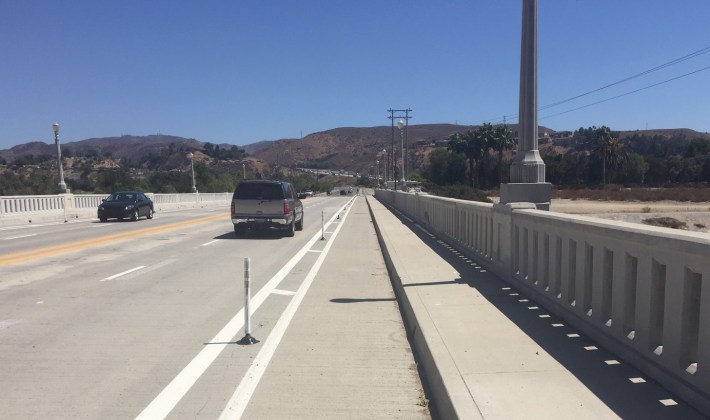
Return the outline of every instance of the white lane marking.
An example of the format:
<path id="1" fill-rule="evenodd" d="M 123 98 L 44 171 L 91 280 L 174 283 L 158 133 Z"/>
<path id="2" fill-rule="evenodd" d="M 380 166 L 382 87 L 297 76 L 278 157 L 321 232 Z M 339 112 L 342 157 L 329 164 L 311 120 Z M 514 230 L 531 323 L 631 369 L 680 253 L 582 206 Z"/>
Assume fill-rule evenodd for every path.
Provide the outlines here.
<path id="1" fill-rule="evenodd" d="M 22 321 L 19 319 L 7 319 L 5 320 L 1 320 L 0 323 L 0 330 L 8 328 L 13 325 L 20 323 Z"/>
<path id="2" fill-rule="evenodd" d="M 307 252 L 317 253 L 321 253 L 322 251 L 323 250 L 312 249 Z"/>
<path id="3" fill-rule="evenodd" d="M 296 294 L 296 292 L 283 290 L 277 289 L 275 289 L 271 292 L 274 294 L 282 295 L 287 296 L 292 296 Z"/>
<path id="4" fill-rule="evenodd" d="M 113 224 L 103 223 L 99 224 L 97 224 L 91 225 L 91 228 L 103 228 L 105 227 L 114 226 Z"/>
<path id="5" fill-rule="evenodd" d="M 215 243 L 219 241 L 220 240 L 216 239 L 214 240 L 203 244 L 200 246 L 208 246 Z"/>
<path id="6" fill-rule="evenodd" d="M 25 224 L 17 226 L 12 226 L 0 227 L 0 231 L 13 230 L 23 229 L 30 228 L 35 228 L 44 226 L 46 225 L 40 224 Z"/>
<path id="7" fill-rule="evenodd" d="M 217 334 L 209 343 L 214 343 L 205 346 L 190 362 L 154 399 L 136 418 L 136 420 L 148 420 L 165 418 L 219 355 L 233 340 L 235 336 L 244 327 L 244 309 L 241 309 Z M 250 303 L 250 307 L 254 313 L 279 284 L 306 254 L 316 241 L 320 240 L 321 235 L 318 231 L 259 291 L 255 294 Z M 339 212 L 335 212 L 327 224 L 331 224 Z"/>
<path id="8" fill-rule="evenodd" d="M 133 268 L 117 274 L 100 280 L 100 282 L 113 280 L 120 277 L 144 268 L 147 266 L 139 266 L 134 268 Z"/>
<path id="9" fill-rule="evenodd" d="M 26 235 L 16 236 L 12 237 L 2 238 L 2 240 L 10 240 L 24 238 L 30 237 L 37 236 L 37 234 L 30 234 Z"/>
<path id="10" fill-rule="evenodd" d="M 221 420 L 232 419 L 236 420 L 240 419 L 256 388 L 297 310 L 321 267 L 338 233 L 344 224 L 340 223 L 337 228 L 332 238 L 327 244 L 296 293 L 280 317 L 247 371 L 219 418 Z M 343 217 L 344 221 L 352 207 L 350 207 Z"/>

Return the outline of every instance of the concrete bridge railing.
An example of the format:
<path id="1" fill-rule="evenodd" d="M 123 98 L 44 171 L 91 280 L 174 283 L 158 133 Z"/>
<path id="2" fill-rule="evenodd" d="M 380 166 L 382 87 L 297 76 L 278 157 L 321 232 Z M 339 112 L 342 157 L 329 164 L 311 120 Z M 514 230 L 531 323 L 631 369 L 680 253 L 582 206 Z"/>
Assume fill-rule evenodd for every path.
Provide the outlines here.
<path id="1" fill-rule="evenodd" d="M 542 306 L 659 382 L 710 417 L 710 235 L 538 210 L 524 203 L 497 205 L 377 189 L 376 198 L 400 211 L 437 235 L 445 237 L 460 250 L 534 299 Z"/>
<path id="2" fill-rule="evenodd" d="M 8 196 L 0 197 L 0 225 L 7 225 L 91 218 L 95 218 L 98 206 L 108 194 L 87 194 L 83 195 L 67 194 L 59 195 L 29 196 Z M 227 210 L 233 193 L 198 193 L 176 194 L 160 194 L 146 193 L 153 201 L 156 212 L 167 210 L 183 208 L 195 208 L 213 206 L 224 206 Z"/>

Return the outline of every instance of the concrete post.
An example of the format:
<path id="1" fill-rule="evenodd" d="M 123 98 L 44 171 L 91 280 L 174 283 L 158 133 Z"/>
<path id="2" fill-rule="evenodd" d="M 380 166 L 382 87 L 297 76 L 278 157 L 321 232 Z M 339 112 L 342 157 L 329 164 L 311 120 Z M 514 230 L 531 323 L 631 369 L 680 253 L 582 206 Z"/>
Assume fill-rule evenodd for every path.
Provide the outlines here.
<path id="1" fill-rule="evenodd" d="M 516 202 L 530 202 L 535 203 L 537 208 L 548 210 L 551 196 L 551 185 L 545 182 L 545 166 L 538 149 L 537 92 L 537 0 L 523 0 L 520 81 L 519 114 L 518 147 L 516 156 L 511 167 L 511 183 L 501 185 L 501 205 Z"/>

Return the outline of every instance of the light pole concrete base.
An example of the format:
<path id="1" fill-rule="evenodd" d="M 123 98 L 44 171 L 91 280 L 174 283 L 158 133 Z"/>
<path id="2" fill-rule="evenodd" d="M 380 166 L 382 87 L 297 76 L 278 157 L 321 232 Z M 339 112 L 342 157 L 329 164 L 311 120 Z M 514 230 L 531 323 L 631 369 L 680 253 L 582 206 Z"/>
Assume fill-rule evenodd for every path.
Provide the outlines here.
<path id="1" fill-rule="evenodd" d="M 500 204 L 519 203 L 534 203 L 538 210 L 549 210 L 551 199 L 551 189 L 552 185 L 549 183 L 509 183 L 500 185 Z"/>

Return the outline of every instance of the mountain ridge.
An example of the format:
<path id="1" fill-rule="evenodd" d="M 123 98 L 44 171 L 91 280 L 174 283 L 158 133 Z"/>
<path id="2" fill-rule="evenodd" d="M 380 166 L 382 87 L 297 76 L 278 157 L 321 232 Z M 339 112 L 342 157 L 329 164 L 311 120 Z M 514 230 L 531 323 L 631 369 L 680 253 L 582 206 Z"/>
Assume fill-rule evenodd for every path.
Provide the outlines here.
<path id="1" fill-rule="evenodd" d="M 125 135 L 118 137 L 93 138 L 61 144 L 63 153 L 68 156 L 83 156 L 92 155 L 117 161 L 124 159 L 139 161 L 146 156 L 205 151 L 207 145 L 223 149 L 242 148 L 252 157 L 274 165 L 289 167 L 304 166 L 351 170 L 361 172 L 375 165 L 376 160 L 383 161 L 394 147 L 396 155 L 400 155 L 405 133 L 396 127 L 386 125 L 370 127 L 342 127 L 309 134 L 299 139 L 294 138 L 262 141 L 241 146 L 230 144 L 217 144 L 171 135 L 158 134 L 143 136 Z M 410 125 L 406 131 L 411 168 L 417 168 L 425 163 L 432 146 L 443 145 L 452 133 L 474 129 L 478 126 L 442 123 Z M 0 157 L 9 163 L 24 156 L 56 156 L 55 144 L 33 141 L 0 151 Z M 666 129 L 623 131 L 618 132 L 620 138 L 628 138 L 637 135 L 710 139 L 710 134 L 698 132 L 691 129 Z M 567 136 L 571 136 L 571 132 L 558 131 L 539 125 L 540 149 L 551 139 Z M 509 124 L 510 128 L 515 132 L 518 124 Z"/>

